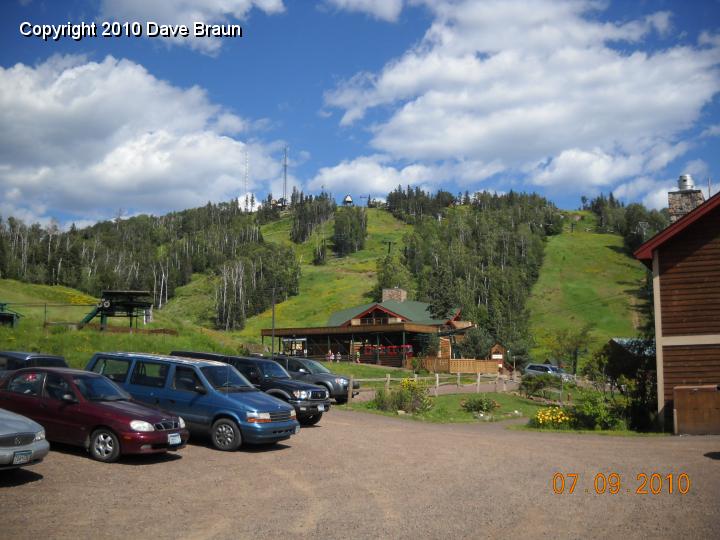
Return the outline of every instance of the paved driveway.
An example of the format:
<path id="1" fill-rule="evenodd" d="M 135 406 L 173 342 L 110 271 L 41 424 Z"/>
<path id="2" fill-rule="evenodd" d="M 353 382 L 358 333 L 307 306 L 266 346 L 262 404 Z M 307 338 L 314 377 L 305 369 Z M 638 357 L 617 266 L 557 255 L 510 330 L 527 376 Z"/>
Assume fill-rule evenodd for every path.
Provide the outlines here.
<path id="1" fill-rule="evenodd" d="M 327 538 L 477 538 L 490 537 L 541 538 L 720 537 L 720 437 L 619 437 L 535 433 L 507 430 L 499 424 L 436 425 L 334 409 L 317 427 L 305 429 L 286 444 L 270 449 L 221 453 L 203 444 L 192 444 L 177 456 L 124 459 L 113 466 L 100 464 L 71 449 L 51 452 L 45 462 L 31 469 L 0 473 L 1 538 L 275 538 L 284 537 Z M 661 493 L 636 494 L 637 474 L 655 472 L 661 475 L 687 473 L 692 483 L 688 495 Z M 592 480 L 597 473 L 618 473 L 624 482 L 618 494 L 596 495 Z M 555 472 L 580 474 L 574 494 L 554 495 L 551 482 Z"/>

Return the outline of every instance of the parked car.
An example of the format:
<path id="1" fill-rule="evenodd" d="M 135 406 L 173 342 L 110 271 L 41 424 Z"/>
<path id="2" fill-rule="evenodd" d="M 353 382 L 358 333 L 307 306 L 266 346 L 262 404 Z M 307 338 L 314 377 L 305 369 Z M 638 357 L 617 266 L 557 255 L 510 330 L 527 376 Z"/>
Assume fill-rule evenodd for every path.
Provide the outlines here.
<path id="1" fill-rule="evenodd" d="M 328 390 L 330 397 L 335 399 L 338 404 L 347 403 L 349 379 L 341 375 L 332 373 L 329 369 L 319 362 L 308 358 L 279 355 L 271 358 L 280 364 L 290 375 L 294 379 L 324 387 Z M 353 396 L 357 395 L 360 391 L 354 391 L 360 387 L 359 382 L 353 381 Z"/>
<path id="2" fill-rule="evenodd" d="M 10 372 L 27 367 L 69 367 L 63 356 L 50 355 L 41 353 L 34 353 L 15 351 L 0 351 L 0 380 L 4 379 Z"/>
<path id="3" fill-rule="evenodd" d="M 13 373 L 0 384 L 0 406 L 29 417 L 44 427 L 47 438 L 51 441 L 84 447 L 88 450 L 92 458 L 104 462 L 114 462 L 122 454 L 149 454 L 178 450 L 186 444 L 189 434 L 182 418 L 132 401 L 130 396 L 110 380 L 100 375 L 80 370 L 61 368 L 24 368 Z"/>
<path id="4" fill-rule="evenodd" d="M 559 376 L 561 377 L 564 382 L 571 382 L 575 380 L 575 378 L 573 375 L 566 372 L 563 369 L 556 366 L 550 366 L 551 369 L 554 375 Z"/>
<path id="5" fill-rule="evenodd" d="M 43 427 L 34 421 L 30 419 L 7 410 L 0 409 L 0 470 L 32 465 L 39 463 L 45 458 L 49 451 L 49 444 L 46 439 Z"/>
<path id="6" fill-rule="evenodd" d="M 568 382 L 573 380 L 573 376 L 567 373 L 559 367 L 549 364 L 531 364 L 526 365 L 523 372 L 525 376 L 549 375 L 559 377 L 563 379 L 563 381 Z"/>
<path id="7" fill-rule="evenodd" d="M 286 370 L 272 360 L 256 357 L 231 356 L 214 353 L 183 351 L 174 351 L 170 354 L 184 357 L 209 359 L 229 364 L 236 368 L 256 387 L 270 395 L 278 398 L 293 406 L 301 425 L 313 425 L 319 422 L 324 412 L 330 409 L 329 391 L 324 387 L 293 380 Z"/>
<path id="8" fill-rule="evenodd" d="M 207 360 L 197 360 L 148 354 L 119 352 L 115 353 L 96 353 L 85 368 L 106 376 L 120 385 L 136 399 L 147 404 L 160 407 L 182 416 L 186 421 L 191 432 L 209 434 L 216 449 L 227 451 L 235 450 L 242 444 L 275 443 L 289 438 L 300 430 L 294 409 L 289 405 L 258 390 L 234 368 L 225 363 Z"/>

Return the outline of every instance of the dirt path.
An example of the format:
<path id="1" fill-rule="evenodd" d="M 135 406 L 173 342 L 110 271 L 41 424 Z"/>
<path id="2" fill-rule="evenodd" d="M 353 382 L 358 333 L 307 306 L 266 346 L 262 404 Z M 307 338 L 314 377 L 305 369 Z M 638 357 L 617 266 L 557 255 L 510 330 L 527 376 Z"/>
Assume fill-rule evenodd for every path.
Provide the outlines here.
<path id="1" fill-rule="evenodd" d="M 484 537 L 551 538 L 683 537 L 690 538 L 720 538 L 720 437 L 614 437 L 566 434 L 547 434 L 508 430 L 500 424 L 431 424 L 333 409 L 316 428 L 303 429 L 299 435 L 277 448 L 223 453 L 201 444 L 192 444 L 175 456 L 124 459 L 116 465 L 97 464 L 75 450 L 52 451 L 44 463 L 28 470 L 0 472 L 1 538 L 281 538 L 480 538 Z M 692 482 L 689 494 L 635 494 L 637 474 L 657 472 L 661 475 L 687 473 Z M 596 495 L 593 485 L 595 474 L 619 473 L 624 483 L 617 494 Z M 557 472 L 580 474 L 574 494 L 553 495 L 552 478 Z"/>

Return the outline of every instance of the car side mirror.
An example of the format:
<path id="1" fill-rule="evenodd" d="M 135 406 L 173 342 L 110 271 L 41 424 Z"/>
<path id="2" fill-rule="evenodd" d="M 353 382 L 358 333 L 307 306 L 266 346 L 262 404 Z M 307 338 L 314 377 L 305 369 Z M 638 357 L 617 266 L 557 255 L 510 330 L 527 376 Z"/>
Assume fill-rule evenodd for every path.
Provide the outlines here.
<path id="1" fill-rule="evenodd" d="M 202 385 L 201 384 L 197 384 L 196 386 L 195 384 L 194 391 L 197 393 L 201 394 L 205 394 L 207 393 L 207 389 Z"/>
<path id="2" fill-rule="evenodd" d="M 62 401 L 66 403 L 77 403 L 78 401 L 74 395 L 68 393 L 63 395 L 62 396 Z"/>
<path id="3" fill-rule="evenodd" d="M 300 373 L 307 374 L 308 372 L 307 370 L 303 368 L 299 368 L 298 371 Z"/>

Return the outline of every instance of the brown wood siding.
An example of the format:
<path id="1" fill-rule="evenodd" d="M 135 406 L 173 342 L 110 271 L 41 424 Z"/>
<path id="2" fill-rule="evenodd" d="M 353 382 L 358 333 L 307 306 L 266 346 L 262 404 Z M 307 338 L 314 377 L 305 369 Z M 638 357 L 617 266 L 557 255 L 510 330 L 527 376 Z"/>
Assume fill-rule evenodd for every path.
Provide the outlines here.
<path id="1" fill-rule="evenodd" d="M 720 211 L 715 211 L 702 218 L 662 246 L 659 253 L 662 320 L 662 328 L 663 336 L 710 334 L 720 333 Z"/>
<path id="2" fill-rule="evenodd" d="M 710 384 L 720 384 L 720 345 L 694 345 L 692 346 L 663 346 L 663 353 L 664 393 L 666 403 L 672 400 L 674 386 Z"/>

